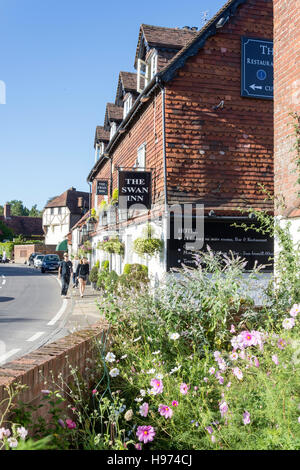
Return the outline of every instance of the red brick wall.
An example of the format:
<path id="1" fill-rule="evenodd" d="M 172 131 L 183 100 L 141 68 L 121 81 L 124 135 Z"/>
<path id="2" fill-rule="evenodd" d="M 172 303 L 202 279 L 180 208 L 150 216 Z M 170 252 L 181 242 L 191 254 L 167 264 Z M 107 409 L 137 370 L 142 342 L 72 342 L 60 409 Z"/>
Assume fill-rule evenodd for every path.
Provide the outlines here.
<path id="1" fill-rule="evenodd" d="M 293 120 L 289 113 L 294 112 L 300 113 L 300 0 L 274 0 L 274 140 L 275 194 L 284 196 L 287 207 L 286 213 L 289 213 L 292 208 L 299 205 L 299 199 L 297 199 L 297 193 L 300 189 L 296 184 L 298 174 L 292 172 L 295 167 L 293 160 L 295 153 L 290 151 L 295 141 L 291 125 Z"/>
<path id="2" fill-rule="evenodd" d="M 117 188 L 118 182 L 118 174 L 117 167 L 132 167 L 136 161 L 138 148 L 144 143 L 146 143 L 146 167 L 153 170 L 152 187 L 152 199 L 153 203 L 157 203 L 163 200 L 163 193 L 164 189 L 163 180 L 163 149 L 162 126 L 162 105 L 161 94 L 159 91 L 149 102 L 149 104 L 144 105 L 143 112 L 135 117 L 128 130 L 121 138 L 112 154 L 114 168 L 112 189 Z M 110 162 L 107 162 L 99 172 L 95 178 L 110 178 Z M 95 182 L 93 185 L 93 201 L 95 192 Z M 97 203 L 101 200 L 100 196 Z"/>
<path id="3" fill-rule="evenodd" d="M 36 406 L 44 404 L 42 390 L 58 390 L 53 384 L 52 375 L 55 381 L 61 385 L 61 381 L 57 377 L 62 374 L 64 382 L 70 384 L 73 380 L 70 368 L 78 368 L 78 372 L 84 376 L 87 376 L 86 367 L 92 366 L 96 358 L 94 341 L 102 335 L 107 329 L 107 324 L 104 322 L 90 328 L 68 336 L 58 340 L 31 353 L 18 360 L 13 361 L 1 367 L 0 368 L 0 405 L 7 397 L 6 385 L 7 386 L 17 383 L 28 386 L 17 398 L 18 401 Z M 40 416 L 47 417 L 47 407 L 42 407 L 35 413 L 35 417 Z M 0 406 L 0 415 L 6 406 L 4 401 L 2 410 Z M 88 364 L 86 358 L 90 358 L 92 362 Z"/>
<path id="4" fill-rule="evenodd" d="M 205 45 L 195 56 L 188 59 L 175 78 L 167 84 L 166 97 L 166 137 L 168 185 L 168 203 L 179 201 L 198 200 L 211 208 L 231 210 L 235 207 L 245 205 L 244 201 L 255 207 L 265 207 L 263 200 L 265 196 L 259 193 L 257 183 L 262 183 L 269 191 L 273 191 L 273 101 L 245 98 L 240 96 L 241 71 L 241 36 L 273 39 L 272 0 L 250 0 L 238 8 L 235 15 L 213 36 L 206 41 Z M 212 108 L 219 104 L 224 99 L 224 108 L 216 111 Z"/>

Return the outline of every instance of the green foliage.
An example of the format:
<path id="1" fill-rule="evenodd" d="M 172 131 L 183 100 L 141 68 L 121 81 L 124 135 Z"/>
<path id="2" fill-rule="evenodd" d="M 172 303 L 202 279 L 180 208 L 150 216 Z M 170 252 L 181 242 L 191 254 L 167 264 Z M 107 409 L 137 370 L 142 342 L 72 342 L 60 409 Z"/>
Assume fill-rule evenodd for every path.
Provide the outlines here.
<path id="1" fill-rule="evenodd" d="M 119 193 L 117 188 L 116 187 L 113 191 L 112 196 L 112 198 L 110 202 L 111 205 L 116 205 L 118 202 Z"/>
<path id="2" fill-rule="evenodd" d="M 99 270 L 99 266 L 95 266 L 97 265 L 93 266 L 93 267 L 90 272 L 89 277 L 90 282 L 95 283 L 97 283 Z"/>
<path id="3" fill-rule="evenodd" d="M 8 227 L 6 226 L 4 222 L 0 221 L 0 241 L 5 240 L 12 240 L 14 235 L 12 230 Z"/>
<path id="4" fill-rule="evenodd" d="M 31 210 L 24 206 L 23 202 L 20 200 L 12 200 L 7 202 L 11 207 L 11 215 L 14 216 L 23 216 L 38 217 L 42 217 L 42 211 L 38 210 L 36 204 L 32 206 Z M 4 210 L 3 206 L 0 206 L 0 215 L 3 215 L 4 211 Z"/>
<path id="5" fill-rule="evenodd" d="M 2 254 L 4 250 L 5 251 L 8 258 L 12 258 L 12 257 L 14 250 L 14 242 L 3 242 L 5 243 L 0 243 L 0 254 Z"/>
<path id="6" fill-rule="evenodd" d="M 104 270 L 109 270 L 109 261 L 107 260 L 103 260 L 101 263 L 101 269 Z"/>
<path id="7" fill-rule="evenodd" d="M 294 144 L 290 150 L 291 152 L 295 152 L 295 156 L 294 161 L 295 159 L 296 167 L 298 172 L 297 183 L 300 184 L 300 116 L 299 114 L 294 112 L 295 113 L 290 113 L 290 114 L 293 119 L 292 128 L 293 126 L 294 133 L 293 135 L 295 138 Z M 298 192 L 298 197 L 300 197 L 300 192 Z"/>
<path id="8" fill-rule="evenodd" d="M 124 255 L 125 249 L 125 244 L 120 241 L 118 237 L 112 237 L 108 239 L 110 240 L 98 242 L 97 248 L 108 253 L 115 253 L 120 255 Z"/>
<path id="9" fill-rule="evenodd" d="M 105 269 L 101 269 L 98 275 L 97 284 L 97 288 L 101 289 L 105 294 L 112 293 L 117 289 L 117 286 L 119 278 L 118 274 L 113 270 L 109 272 L 109 271 Z"/>
<path id="10" fill-rule="evenodd" d="M 140 290 L 141 288 L 146 286 L 149 282 L 148 273 L 148 267 L 140 264 L 126 264 L 124 267 L 123 274 L 119 278 L 119 282 L 122 287 L 126 289 L 130 289 Z"/>
<path id="11" fill-rule="evenodd" d="M 154 233 L 154 230 L 151 224 L 147 224 L 143 231 L 143 236 L 138 238 L 134 240 L 133 247 L 133 251 L 140 255 L 142 257 L 145 255 L 154 256 L 161 252 L 163 245 L 163 241 L 159 239 L 153 237 Z"/>
<path id="12" fill-rule="evenodd" d="M 100 203 L 99 207 L 99 211 L 102 212 L 106 212 L 108 209 L 108 205 L 106 201 L 104 200 L 103 199 Z"/>

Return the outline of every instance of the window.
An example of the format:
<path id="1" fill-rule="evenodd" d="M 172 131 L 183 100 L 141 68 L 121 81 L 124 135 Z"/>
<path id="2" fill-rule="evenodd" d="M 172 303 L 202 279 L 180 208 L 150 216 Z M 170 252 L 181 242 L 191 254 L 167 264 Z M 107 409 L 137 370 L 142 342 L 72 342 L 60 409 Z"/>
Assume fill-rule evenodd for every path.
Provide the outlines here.
<path id="1" fill-rule="evenodd" d="M 62 210 L 61 206 L 60 208 L 59 206 L 57 212 L 59 214 L 61 214 Z"/>
<path id="2" fill-rule="evenodd" d="M 51 207 L 50 212 L 51 215 L 54 214 L 54 208 L 52 208 Z"/>
<path id="3" fill-rule="evenodd" d="M 141 93 L 148 83 L 150 78 L 150 69 L 149 64 L 148 64 L 144 61 L 140 59 L 138 59 L 137 76 L 137 90 L 140 94 Z"/>
<path id="4" fill-rule="evenodd" d="M 117 127 L 116 122 L 112 122 L 110 132 L 110 139 L 112 139 L 112 138 L 116 132 Z"/>
<path id="5" fill-rule="evenodd" d="M 150 64 L 150 79 L 152 79 L 157 72 L 157 62 L 158 56 L 157 52 L 155 52 L 151 55 Z"/>
<path id="6" fill-rule="evenodd" d="M 95 149 L 95 164 L 99 159 L 102 154 L 103 156 L 104 150 L 104 143 L 102 142 L 98 143 L 97 142 Z"/>
<path id="7" fill-rule="evenodd" d="M 132 96 L 130 93 L 129 95 L 126 99 L 124 103 L 123 115 L 123 119 L 124 119 L 130 110 L 132 106 Z"/>
<path id="8" fill-rule="evenodd" d="M 137 153 L 137 157 L 135 167 L 138 168 L 143 168 L 143 170 L 146 166 L 146 143 L 144 143 L 138 148 Z"/>

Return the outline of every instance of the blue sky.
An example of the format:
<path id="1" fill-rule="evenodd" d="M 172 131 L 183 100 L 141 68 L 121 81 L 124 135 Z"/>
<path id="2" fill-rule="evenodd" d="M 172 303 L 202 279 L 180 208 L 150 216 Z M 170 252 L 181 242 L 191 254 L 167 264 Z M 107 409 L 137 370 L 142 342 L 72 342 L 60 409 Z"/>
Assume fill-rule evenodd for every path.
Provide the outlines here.
<path id="1" fill-rule="evenodd" d="M 124 1 L 105 2 L 94 0 L 0 0 L 0 80 L 6 84 L 6 105 L 0 104 L 0 205 L 11 199 L 21 199 L 28 208 L 36 203 L 41 210 L 48 198 L 60 194 L 71 186 L 83 191 L 89 190 L 86 178 L 94 162 L 93 140 L 96 125 L 103 125 L 106 102 L 114 102 L 119 71 L 132 71 L 140 23 L 171 27 L 201 26 L 202 12 L 208 10 L 210 17 L 224 4 L 226 0 L 193 0 L 185 2 L 177 0 L 154 0 L 150 2 Z"/>

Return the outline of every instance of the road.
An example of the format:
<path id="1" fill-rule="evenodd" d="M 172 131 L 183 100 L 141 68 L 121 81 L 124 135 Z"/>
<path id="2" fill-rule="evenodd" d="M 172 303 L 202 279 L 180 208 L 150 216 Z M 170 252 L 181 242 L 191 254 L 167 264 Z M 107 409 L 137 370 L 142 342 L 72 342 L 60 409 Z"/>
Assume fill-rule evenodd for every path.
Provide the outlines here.
<path id="1" fill-rule="evenodd" d="M 38 270 L 24 265 L 0 264 L 0 366 L 24 355 L 55 338 L 60 330 L 68 310 L 68 300 L 60 298 L 60 286 L 57 280 L 57 273 L 49 273 L 41 274 Z"/>

